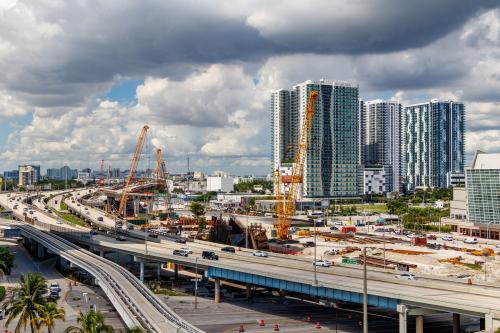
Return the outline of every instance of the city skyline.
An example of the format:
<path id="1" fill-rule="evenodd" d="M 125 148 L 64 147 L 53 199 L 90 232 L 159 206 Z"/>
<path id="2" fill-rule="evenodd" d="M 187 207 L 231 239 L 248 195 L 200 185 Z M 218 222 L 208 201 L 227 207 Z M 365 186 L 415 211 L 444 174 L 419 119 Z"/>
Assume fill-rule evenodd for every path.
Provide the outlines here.
<path id="1" fill-rule="evenodd" d="M 242 3 L 230 11 L 224 3 L 205 5 L 187 1 L 178 4 L 149 1 L 140 6 L 130 2 L 122 3 L 120 18 L 113 9 L 118 5 L 111 0 L 97 4 L 104 9 L 95 13 L 91 5 L 62 3 L 38 4 L 20 0 L 2 2 L 4 36 L 0 40 L 0 68 L 5 75 L 0 80 L 0 170 L 15 170 L 19 164 L 39 164 L 47 168 L 64 165 L 80 169 L 86 167 L 98 169 L 101 158 L 122 169 L 126 169 L 140 128 L 145 122 L 153 128 L 148 147 L 161 147 L 166 157 L 168 169 L 173 172 L 186 172 L 186 157 L 190 156 L 192 168 L 209 172 L 220 168 L 234 174 L 263 174 L 269 172 L 270 161 L 269 95 L 270 91 L 308 80 L 345 80 L 359 85 L 359 96 L 365 100 L 381 99 L 398 101 L 404 105 L 427 101 L 433 98 L 458 100 L 467 105 L 466 152 L 468 165 L 476 149 L 492 152 L 499 151 L 500 130 L 496 118 L 500 101 L 497 92 L 500 88 L 497 57 L 499 36 L 495 28 L 500 21 L 499 9 L 494 2 L 454 2 L 398 4 L 398 13 L 389 10 L 395 5 L 389 1 L 374 1 L 361 8 L 342 2 L 315 2 L 315 6 L 296 3 L 292 6 L 255 4 L 251 6 Z M 139 34 L 132 23 L 136 15 L 142 16 L 153 13 L 146 30 Z M 179 24 L 192 35 L 176 38 L 168 33 L 170 24 Z M 197 51 L 186 54 L 177 40 L 187 40 Z M 290 24 L 297 15 L 304 21 L 300 27 Z M 71 13 L 78 13 L 82 23 L 76 25 Z M 327 23 L 330 28 L 320 32 L 314 27 Z M 313 7 L 323 8 L 321 17 L 317 17 Z M 94 37 L 97 31 L 102 38 L 99 42 Z M 418 21 L 415 17 L 426 17 L 426 22 Z M 449 8 L 453 8 L 454 16 L 449 18 Z M 37 51 L 34 57 L 27 46 Z"/>

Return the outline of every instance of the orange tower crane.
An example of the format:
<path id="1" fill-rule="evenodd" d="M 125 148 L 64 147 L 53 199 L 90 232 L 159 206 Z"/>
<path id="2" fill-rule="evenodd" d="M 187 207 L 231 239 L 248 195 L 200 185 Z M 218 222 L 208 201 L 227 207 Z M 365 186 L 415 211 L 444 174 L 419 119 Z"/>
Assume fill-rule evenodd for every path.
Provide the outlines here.
<path id="1" fill-rule="evenodd" d="M 295 203 L 297 198 L 299 185 L 303 183 L 303 176 L 305 159 L 309 144 L 311 134 L 311 130 L 316 109 L 316 105 L 318 98 L 318 92 L 314 90 L 310 92 L 308 102 L 300 131 L 300 135 L 298 145 L 294 159 L 291 175 L 281 175 L 279 170 L 275 170 L 274 175 L 274 180 L 276 207 L 278 217 L 277 232 L 278 239 L 288 239 L 288 231 L 291 225 L 290 218 L 295 212 Z"/>
<path id="2" fill-rule="evenodd" d="M 125 211 L 129 193 L 131 183 L 134 178 L 137 168 L 139 160 L 145 141 L 147 133 L 149 127 L 148 125 L 144 125 L 139 136 L 138 141 L 136 145 L 135 151 L 132 158 L 131 165 L 129 170 L 129 174 L 126 180 L 119 206 L 117 213 L 117 215 L 126 218 L 126 211 Z"/>
<path id="3" fill-rule="evenodd" d="M 100 169 L 98 177 L 98 181 L 97 184 L 98 186 L 102 186 L 103 184 L 103 174 L 104 160 L 101 160 Z"/>

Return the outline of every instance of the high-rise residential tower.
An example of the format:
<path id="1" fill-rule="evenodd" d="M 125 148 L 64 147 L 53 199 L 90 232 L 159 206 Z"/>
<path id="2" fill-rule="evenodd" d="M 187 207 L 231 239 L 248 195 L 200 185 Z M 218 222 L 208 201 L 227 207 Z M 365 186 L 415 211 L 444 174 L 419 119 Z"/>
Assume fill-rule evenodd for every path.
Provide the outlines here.
<path id="1" fill-rule="evenodd" d="M 359 168 L 359 87 L 346 83 L 321 80 L 317 82 L 308 81 L 294 86 L 290 91 L 282 90 L 273 92 L 271 96 L 273 163 L 274 168 L 292 160 L 295 154 L 300 130 L 310 93 L 314 90 L 318 91 L 318 99 L 312 126 L 309 145 L 305 160 L 304 170 L 303 197 L 352 197 L 358 195 L 357 186 L 357 176 Z"/>
<path id="2" fill-rule="evenodd" d="M 405 177 L 408 190 L 412 191 L 419 187 L 439 187 L 443 188 L 447 186 L 447 176 L 451 173 L 464 172 L 464 154 L 465 108 L 463 103 L 451 101 L 441 101 L 434 99 L 428 102 L 404 106 L 404 128 L 403 132 L 404 140 Z"/>
<path id="3" fill-rule="evenodd" d="M 386 192 L 397 192 L 401 191 L 401 166 L 402 142 L 401 137 L 402 105 L 398 102 L 379 100 L 374 100 L 362 103 L 361 116 L 361 138 L 362 142 L 361 147 L 362 163 L 366 166 L 378 165 L 383 166 L 386 180 Z"/>

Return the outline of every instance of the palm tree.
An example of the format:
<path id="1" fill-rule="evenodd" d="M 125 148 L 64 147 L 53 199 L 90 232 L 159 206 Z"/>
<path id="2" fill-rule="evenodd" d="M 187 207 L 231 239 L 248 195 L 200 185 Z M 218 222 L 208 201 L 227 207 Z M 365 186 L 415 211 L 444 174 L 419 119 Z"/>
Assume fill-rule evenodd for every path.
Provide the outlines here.
<path id="1" fill-rule="evenodd" d="M 6 275 L 10 275 L 11 271 L 13 267 L 15 257 L 13 253 L 7 248 L 6 247 L 2 247 L 1 249 L 0 247 L 0 276 Z"/>
<path id="2" fill-rule="evenodd" d="M 77 322 L 79 325 L 79 327 L 75 326 L 70 326 L 65 329 L 64 333 L 112 333 L 113 331 L 112 326 L 105 324 L 104 317 L 101 312 L 97 312 L 92 310 L 85 314 L 80 312 L 77 318 Z"/>
<path id="3" fill-rule="evenodd" d="M 24 274 L 20 276 L 19 281 L 20 287 L 16 288 L 14 292 L 14 295 L 18 294 L 16 299 L 12 298 L 10 302 L 6 304 L 6 309 L 5 313 L 7 317 L 6 328 L 15 318 L 19 317 L 15 330 L 15 333 L 19 333 L 22 327 L 25 331 L 28 322 L 32 333 L 36 331 L 37 322 L 39 317 L 43 311 L 46 300 L 44 296 L 47 290 L 47 282 L 45 278 L 38 274 L 28 273 L 27 278 Z"/>
<path id="4" fill-rule="evenodd" d="M 55 327 L 55 321 L 58 320 L 65 321 L 65 310 L 62 308 L 57 308 L 56 303 L 52 302 L 48 302 L 45 306 L 40 316 L 38 323 L 39 328 L 38 332 L 41 332 L 44 327 L 48 327 L 47 328 L 48 333 L 52 333 Z"/>

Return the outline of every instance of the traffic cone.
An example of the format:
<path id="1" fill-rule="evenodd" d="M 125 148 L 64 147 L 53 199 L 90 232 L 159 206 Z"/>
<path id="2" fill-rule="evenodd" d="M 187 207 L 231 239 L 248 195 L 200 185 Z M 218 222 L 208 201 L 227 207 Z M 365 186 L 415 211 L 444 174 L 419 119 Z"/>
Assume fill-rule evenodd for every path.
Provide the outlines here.
<path id="1" fill-rule="evenodd" d="M 265 326 L 265 323 L 263 319 L 260 319 L 259 322 L 259 326 Z"/>
<path id="2" fill-rule="evenodd" d="M 311 322 L 312 321 L 311 316 L 307 316 L 306 320 L 307 322 Z"/>
<path id="3" fill-rule="evenodd" d="M 245 332 L 244 326 L 245 325 L 241 324 L 240 323 L 239 332 Z"/>
<path id="4" fill-rule="evenodd" d="M 279 326 L 280 325 L 276 324 L 274 326 L 274 331 L 276 332 L 280 331 Z"/>
<path id="5" fill-rule="evenodd" d="M 315 328 L 317 329 L 321 329 L 321 326 L 319 321 L 317 322 L 316 323 Z"/>

